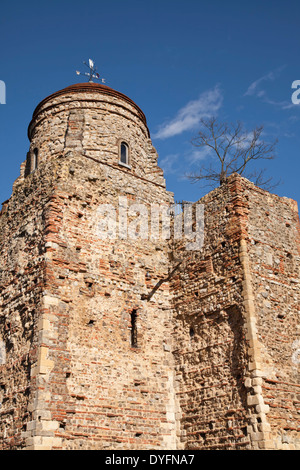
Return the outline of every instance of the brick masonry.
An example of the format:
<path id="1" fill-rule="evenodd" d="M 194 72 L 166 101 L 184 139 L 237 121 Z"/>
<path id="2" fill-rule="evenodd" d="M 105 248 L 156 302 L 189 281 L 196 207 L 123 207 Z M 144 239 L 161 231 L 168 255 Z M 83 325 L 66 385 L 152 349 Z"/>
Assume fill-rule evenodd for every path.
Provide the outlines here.
<path id="1" fill-rule="evenodd" d="M 107 203 L 121 211 L 125 204 L 141 204 L 150 211 L 154 204 L 173 204 L 173 195 L 167 191 L 162 171 L 157 165 L 157 154 L 152 145 L 144 114 L 132 100 L 108 87 L 92 84 L 77 84 L 56 93 L 42 101 L 35 111 L 29 127 L 30 148 L 19 178 L 15 181 L 11 198 L 3 204 L 1 216 L 0 404 L 0 449 L 299 449 L 299 223 L 296 203 L 261 190 L 237 175 L 199 201 L 205 208 L 204 219 L 205 225 L 203 249 L 188 251 L 184 240 L 145 237 L 105 239 L 99 238 L 99 207 Z M 127 166 L 119 163 L 120 144 L 123 140 L 129 145 L 129 160 Z"/>

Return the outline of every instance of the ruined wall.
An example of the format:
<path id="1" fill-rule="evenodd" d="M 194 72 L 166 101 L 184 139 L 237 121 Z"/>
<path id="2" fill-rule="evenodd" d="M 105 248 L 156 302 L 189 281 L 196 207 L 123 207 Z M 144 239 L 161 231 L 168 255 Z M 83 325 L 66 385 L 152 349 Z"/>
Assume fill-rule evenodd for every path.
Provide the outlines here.
<path id="1" fill-rule="evenodd" d="M 34 419 L 34 410 L 30 404 L 34 401 L 37 387 L 36 381 L 31 375 L 31 366 L 38 361 L 40 351 L 39 346 L 38 327 L 41 317 L 43 306 L 43 300 L 42 296 L 45 274 L 44 244 L 47 223 L 46 218 L 47 205 L 51 193 L 52 185 L 49 179 L 40 179 L 40 175 L 36 173 L 29 176 L 26 182 L 22 179 L 16 181 L 12 197 L 4 204 L 0 217 L 0 342 L 1 346 L 0 377 L 0 449 L 8 449 L 23 448 L 25 444 L 23 433 L 28 423 Z"/>
<path id="2" fill-rule="evenodd" d="M 239 249 L 240 227 L 233 218 L 235 210 L 235 195 L 231 193 L 233 188 L 229 185 L 213 191 L 199 201 L 204 207 L 204 243 L 201 251 L 187 251 L 184 245 L 176 244 L 176 258 L 181 259 L 182 263 L 173 279 L 175 318 L 175 333 L 177 348 L 175 352 L 177 378 L 180 382 L 179 396 L 182 415 L 181 421 L 183 441 L 186 449 L 244 449 L 249 447 L 249 438 L 247 434 L 248 413 L 246 409 L 247 399 L 244 378 L 247 367 L 247 353 L 244 339 L 245 333 L 243 314 L 242 284 L 243 274 L 239 258 Z"/>
<path id="3" fill-rule="evenodd" d="M 299 311 L 300 306 L 299 289 L 299 248 L 299 222 L 297 204 L 289 199 L 266 193 L 253 185 L 249 185 L 249 189 L 245 191 L 249 201 L 248 232 L 249 236 L 249 255 L 251 266 L 252 287 L 255 294 L 255 306 L 257 314 L 257 325 L 258 337 L 262 345 L 260 353 L 260 361 L 262 365 L 262 377 L 260 381 L 264 402 L 269 408 L 267 419 L 270 426 L 272 440 L 276 449 L 292 449 L 300 447 L 299 424 L 300 394 L 299 377 L 300 332 Z"/>
<path id="4" fill-rule="evenodd" d="M 298 287 L 299 273 L 298 214 L 294 202 L 262 191 L 243 178 L 233 174 L 226 184 L 210 193 L 198 202 L 205 206 L 205 232 L 203 248 L 197 252 L 188 252 L 183 245 L 177 244 L 175 251 L 177 259 L 181 258 L 182 262 L 173 282 L 176 334 L 176 343 L 181 346 L 175 351 L 177 378 L 180 382 L 180 393 L 182 440 L 186 449 L 264 449 L 299 448 L 299 430 L 297 426 L 297 419 L 299 380 L 298 370 L 299 338 L 299 294 Z"/>

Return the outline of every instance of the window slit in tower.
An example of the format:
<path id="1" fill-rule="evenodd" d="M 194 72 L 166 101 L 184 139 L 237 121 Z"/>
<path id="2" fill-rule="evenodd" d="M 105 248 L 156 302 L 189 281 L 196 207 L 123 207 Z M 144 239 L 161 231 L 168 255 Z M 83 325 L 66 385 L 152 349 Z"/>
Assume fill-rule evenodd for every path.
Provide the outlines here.
<path id="1" fill-rule="evenodd" d="M 122 142 L 120 148 L 120 162 L 127 165 L 129 164 L 128 151 L 128 145 L 124 142 Z"/>
<path id="2" fill-rule="evenodd" d="M 36 147 L 33 152 L 33 160 L 32 171 L 36 170 L 38 167 L 38 150 Z"/>
<path id="3" fill-rule="evenodd" d="M 138 347 L 137 340 L 137 314 L 136 310 L 133 310 L 131 314 L 131 347 L 136 348 Z"/>

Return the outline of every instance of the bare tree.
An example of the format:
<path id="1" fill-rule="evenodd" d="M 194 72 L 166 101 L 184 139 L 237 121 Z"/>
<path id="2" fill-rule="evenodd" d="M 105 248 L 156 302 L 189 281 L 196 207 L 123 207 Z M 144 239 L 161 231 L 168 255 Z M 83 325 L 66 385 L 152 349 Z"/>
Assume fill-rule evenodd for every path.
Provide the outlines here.
<path id="1" fill-rule="evenodd" d="M 212 154 L 211 164 L 202 166 L 198 172 L 187 174 L 187 177 L 193 182 L 206 181 L 209 185 L 214 186 L 218 184 L 223 184 L 228 176 L 234 173 L 238 173 L 253 181 L 256 185 L 269 190 L 274 188 L 279 183 L 272 183 L 273 178 L 265 178 L 265 169 L 255 169 L 249 173 L 249 168 L 253 162 L 260 160 L 272 160 L 275 156 L 274 152 L 277 142 L 277 140 L 272 143 L 267 143 L 261 139 L 263 130 L 263 126 L 257 127 L 250 132 L 246 132 L 241 123 L 237 122 L 236 124 L 220 123 L 219 123 L 215 117 L 208 119 L 202 119 L 201 122 L 203 129 L 199 131 L 198 135 L 192 140 L 192 144 L 197 147 L 209 148 Z"/>

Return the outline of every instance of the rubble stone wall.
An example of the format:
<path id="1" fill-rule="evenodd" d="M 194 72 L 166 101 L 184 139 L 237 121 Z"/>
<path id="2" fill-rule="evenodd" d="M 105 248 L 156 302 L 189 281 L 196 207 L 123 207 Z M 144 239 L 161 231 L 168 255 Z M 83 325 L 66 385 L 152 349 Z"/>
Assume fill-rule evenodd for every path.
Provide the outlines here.
<path id="1" fill-rule="evenodd" d="M 45 240 L 45 213 L 51 192 L 51 183 L 45 179 L 40 181 L 40 174 L 34 173 L 21 183 L 16 180 L 12 197 L 4 204 L 0 217 L 0 337 L 1 350 L 0 371 L 0 448 L 7 449 L 24 448 L 26 444 L 23 433 L 34 419 L 34 411 L 31 405 L 36 397 L 37 384 L 35 378 L 31 374 L 31 368 L 38 360 L 40 339 L 38 335 L 38 327 L 42 316 L 45 266 L 44 250 Z"/>
<path id="2" fill-rule="evenodd" d="M 249 201 L 248 231 L 249 237 L 248 249 L 251 266 L 252 289 L 254 293 L 257 322 L 258 337 L 262 345 L 259 359 L 262 369 L 262 377 L 259 382 L 264 400 L 265 405 L 269 407 L 267 418 L 271 432 L 271 439 L 276 449 L 292 449 L 300 447 L 299 424 L 300 396 L 299 374 L 300 356 L 300 331 L 299 312 L 300 306 L 299 283 L 300 252 L 299 235 L 299 222 L 297 204 L 292 200 L 267 193 L 252 185 L 244 192 Z"/>
<path id="3" fill-rule="evenodd" d="M 28 129 L 31 142 L 29 156 L 38 148 L 39 163 L 58 155 L 66 149 L 79 151 L 85 155 L 112 166 L 119 167 L 119 147 L 121 141 L 125 141 L 129 147 L 129 165 L 132 171 L 137 175 L 165 186 L 162 170 L 157 165 L 157 154 L 152 145 L 144 114 L 133 101 L 121 94 L 107 87 L 94 84 L 83 84 L 68 87 L 63 94 L 55 93 L 43 101 L 36 109 Z"/>
<path id="4" fill-rule="evenodd" d="M 57 176 L 58 186 L 50 204 L 49 223 L 51 227 L 46 246 L 48 287 L 46 300 L 48 308 L 44 345 L 48 348 L 47 382 L 40 396 L 40 407 L 49 413 L 35 448 L 94 449 L 176 448 L 177 434 L 174 371 L 172 348 L 172 311 L 169 303 L 168 272 L 168 253 L 165 243 L 142 240 L 100 239 L 97 230 L 99 219 L 98 209 L 103 203 L 117 207 L 119 195 L 127 196 L 129 207 L 136 199 L 147 207 L 158 199 L 168 201 L 170 196 L 164 190 L 136 180 L 134 176 L 121 174 L 116 170 L 89 160 L 77 153 L 60 158 Z M 136 344 L 132 344 L 132 312 L 136 313 Z M 132 194 L 134 185 L 139 185 L 139 196 Z M 154 290 L 149 300 L 148 295 Z"/>
<path id="5" fill-rule="evenodd" d="M 210 193 L 198 202 L 205 206 L 205 231 L 203 248 L 198 252 L 188 252 L 180 243 L 175 247 L 176 259 L 181 259 L 181 265 L 173 281 L 176 337 L 175 343 L 179 346 L 175 352 L 177 379 L 180 384 L 179 398 L 182 416 L 181 424 L 183 441 L 186 448 L 205 449 L 299 449 L 299 441 L 299 223 L 297 206 L 294 201 L 271 194 L 258 188 L 247 180 L 234 174 L 225 184 Z"/>
<path id="6" fill-rule="evenodd" d="M 197 203 L 204 204 L 204 244 L 200 251 L 187 251 L 182 243 L 175 248 L 176 258 L 183 260 L 173 280 L 175 319 L 175 341 L 177 348 L 174 352 L 176 363 L 177 380 L 180 384 L 179 398 L 182 416 L 181 423 L 184 446 L 188 449 L 242 449 L 249 448 L 250 444 L 247 428 L 248 421 L 247 396 L 244 381 L 248 361 L 245 334 L 242 288 L 243 272 L 239 257 L 240 226 L 232 216 L 235 211 L 235 194 L 231 185 L 227 185 L 213 191 Z"/>

